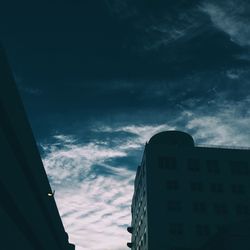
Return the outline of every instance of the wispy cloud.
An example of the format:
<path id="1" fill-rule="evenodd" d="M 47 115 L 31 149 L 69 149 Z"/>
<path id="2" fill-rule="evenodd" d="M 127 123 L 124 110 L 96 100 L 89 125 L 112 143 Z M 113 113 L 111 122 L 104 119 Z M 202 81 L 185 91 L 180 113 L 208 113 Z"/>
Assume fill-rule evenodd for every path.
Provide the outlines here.
<path id="1" fill-rule="evenodd" d="M 72 182 L 73 180 L 79 182 L 79 177 L 83 178 L 87 177 L 90 172 L 93 165 L 98 164 L 103 164 L 105 160 L 120 157 L 126 156 L 126 152 L 116 149 L 109 148 L 105 145 L 100 145 L 97 143 L 79 144 L 75 142 L 72 138 L 64 135 L 56 136 L 54 137 L 58 140 L 54 144 L 50 145 L 42 145 L 43 150 L 46 152 L 46 157 L 44 158 L 44 162 L 48 174 L 54 184 L 57 183 L 59 184 L 66 181 Z"/>
<path id="2" fill-rule="evenodd" d="M 56 189 L 56 199 L 60 213 L 66 229 L 70 237 L 70 241 L 75 243 L 78 249 L 125 249 L 126 241 L 130 240 L 126 228 L 130 223 L 130 208 L 133 186 L 134 171 L 128 170 L 122 166 L 113 167 L 105 164 L 105 160 L 127 155 L 124 151 L 111 149 L 91 143 L 84 145 L 78 143 L 64 135 L 56 136 L 57 140 L 55 144 L 47 145 L 43 146 L 46 153 L 43 161 L 52 186 Z M 110 175 L 104 176 L 93 171 L 93 167 L 99 163 L 100 167 L 110 170 Z"/>
<path id="3" fill-rule="evenodd" d="M 196 143 L 226 146 L 236 146 L 250 147 L 250 134 L 249 130 L 250 118 L 250 113 L 247 107 L 250 105 L 250 96 L 247 97 L 237 102 L 227 101 L 220 99 L 216 100 L 215 102 L 210 104 L 212 106 L 209 110 L 207 106 L 201 106 L 196 109 L 189 110 L 182 113 L 182 117 L 180 119 L 185 121 L 185 129 L 191 133 L 195 139 Z"/>
<path id="4" fill-rule="evenodd" d="M 111 12 L 117 15 L 121 18 L 129 18 L 137 14 L 137 10 L 136 9 L 133 5 L 129 4 L 129 0 L 105 0 L 105 2 Z"/>
<path id="5" fill-rule="evenodd" d="M 249 16 L 249 9 L 250 5 L 247 1 L 231 0 L 221 2 L 209 1 L 205 1 L 201 7 L 201 10 L 206 13 L 210 16 L 211 20 L 216 27 L 226 33 L 230 36 L 232 41 L 242 46 L 250 46 L 250 31 L 249 26 L 250 24 L 248 16 Z"/>
<path id="6" fill-rule="evenodd" d="M 149 26 L 150 27 L 146 28 L 146 32 L 149 36 L 149 41 L 145 43 L 144 48 L 147 50 L 157 49 L 163 46 L 165 46 L 182 38 L 189 32 L 187 31 L 193 27 L 183 27 L 185 28 L 179 27 L 175 27 L 169 28 L 167 22 L 166 22 L 164 27 L 161 22 L 161 24 Z"/>
<path id="7" fill-rule="evenodd" d="M 32 87 L 23 85 L 22 82 L 23 82 L 22 78 L 21 78 L 17 76 L 15 76 L 15 80 L 18 85 L 19 88 L 21 92 L 25 93 L 26 94 L 31 95 L 38 96 L 43 94 L 42 90 L 37 88 Z"/>
<path id="8" fill-rule="evenodd" d="M 173 44 L 181 40 L 185 42 L 190 39 L 197 34 L 198 30 L 201 29 L 202 23 L 199 22 L 200 17 L 198 13 L 195 8 L 189 8 L 184 10 L 180 10 L 180 11 L 175 17 L 171 17 L 172 14 L 167 12 L 167 7 L 166 12 L 161 19 L 156 19 L 150 24 L 144 28 L 144 32 L 147 36 L 147 38 L 144 42 L 144 49 L 149 50 L 154 50 L 164 46 Z"/>
<path id="9" fill-rule="evenodd" d="M 240 78 L 240 74 L 238 72 L 229 70 L 229 71 L 226 72 L 227 77 L 230 79 L 235 80 Z"/>
<path id="10" fill-rule="evenodd" d="M 129 146 L 132 141 L 134 145 L 141 146 L 145 144 L 150 138 L 153 134 L 163 131 L 176 129 L 175 128 L 175 127 L 165 124 L 146 125 L 140 124 L 142 125 L 133 125 L 119 126 L 115 127 L 105 126 L 98 128 L 95 129 L 95 131 L 102 132 L 111 132 L 109 133 L 116 132 L 127 132 L 131 134 L 136 136 L 136 138 L 130 139 L 126 141 L 125 142 L 123 146 L 122 144 L 123 149 L 127 144 Z"/>
<path id="11" fill-rule="evenodd" d="M 197 28 L 203 27 L 200 21 L 200 13 L 194 4 L 189 5 L 181 3 L 182 4 L 169 3 L 161 4 L 161 8 L 157 3 L 153 4 L 150 4 L 150 12 L 147 12 L 147 4 L 136 3 L 135 1 L 125 0 L 105 0 L 106 3 L 111 12 L 115 14 L 120 19 L 130 19 L 134 30 L 136 30 L 136 40 L 134 44 L 138 50 L 143 49 L 147 51 L 156 50 L 183 39 L 188 40 L 197 34 Z"/>
<path id="12" fill-rule="evenodd" d="M 56 199 L 65 227 L 70 237 L 71 242 L 75 242 L 78 250 L 78 246 L 84 249 L 125 249 L 126 241 L 130 240 L 129 234 L 126 232 L 126 228 L 130 223 L 130 208 L 132 192 L 132 182 L 134 175 L 134 173 L 127 170 L 125 171 L 121 172 L 119 176 L 97 176 L 92 179 L 85 179 L 77 188 L 67 189 L 57 192 Z"/>

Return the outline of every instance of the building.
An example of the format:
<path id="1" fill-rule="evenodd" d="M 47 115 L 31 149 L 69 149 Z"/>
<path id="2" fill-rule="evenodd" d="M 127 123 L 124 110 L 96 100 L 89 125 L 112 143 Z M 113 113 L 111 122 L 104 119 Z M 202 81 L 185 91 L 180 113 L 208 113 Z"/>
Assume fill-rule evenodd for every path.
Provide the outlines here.
<path id="1" fill-rule="evenodd" d="M 243 220 L 243 221 L 236 223 L 229 224 L 225 225 L 224 229 L 215 234 L 210 238 L 208 240 L 199 250 L 233 250 L 246 249 L 250 249 L 250 221 L 248 220 Z"/>
<path id="2" fill-rule="evenodd" d="M 0 49 L 0 154 L 1 158 L 0 177 L 0 249 L 7 250 L 15 250 L 19 249 L 32 250 L 71 250 L 75 249 L 74 245 L 68 242 L 68 236 L 64 229 L 54 198 L 53 193 L 49 184 L 28 120 L 25 113 L 24 108 L 15 85 L 12 74 L 7 62 L 3 49 Z"/>
<path id="3" fill-rule="evenodd" d="M 141 164 L 137 170 L 134 186 L 134 192 L 131 209 L 132 215 L 132 223 L 128 230 L 132 235 L 132 241 L 126 245 L 134 250 L 180 250 L 201 249 L 206 245 L 212 245 L 213 240 L 230 225 L 239 224 L 250 219 L 250 149 L 222 148 L 195 146 L 193 138 L 187 133 L 176 131 L 169 131 L 156 134 L 146 144 Z"/>

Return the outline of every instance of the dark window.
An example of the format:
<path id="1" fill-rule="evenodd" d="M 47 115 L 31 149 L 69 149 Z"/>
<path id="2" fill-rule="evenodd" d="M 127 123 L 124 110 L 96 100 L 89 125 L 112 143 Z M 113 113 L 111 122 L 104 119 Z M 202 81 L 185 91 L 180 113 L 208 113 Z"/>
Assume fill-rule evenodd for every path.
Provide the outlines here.
<path id="1" fill-rule="evenodd" d="M 193 202 L 193 211 L 197 213 L 205 213 L 207 211 L 207 207 L 205 202 L 197 201 L 198 202 Z"/>
<path id="2" fill-rule="evenodd" d="M 193 172 L 198 172 L 200 169 L 200 163 L 199 159 L 194 159 L 193 157 L 192 159 L 188 159 L 187 164 L 188 170 L 189 170 Z"/>
<path id="3" fill-rule="evenodd" d="M 223 191 L 223 184 L 221 183 L 212 183 L 211 182 L 210 187 L 211 192 L 220 193 L 224 192 Z"/>
<path id="4" fill-rule="evenodd" d="M 236 207 L 236 213 L 239 215 L 249 215 L 250 213 L 248 205 L 242 204 L 237 204 Z"/>
<path id="5" fill-rule="evenodd" d="M 182 235 L 183 233 L 183 224 L 179 223 L 173 223 L 169 224 L 169 233 L 172 235 Z"/>
<path id="6" fill-rule="evenodd" d="M 210 235 L 211 232 L 210 229 L 209 225 L 205 224 L 197 224 L 196 227 L 196 234 L 199 236 L 205 237 Z"/>
<path id="7" fill-rule="evenodd" d="M 177 180 L 167 180 L 166 183 L 166 188 L 169 190 L 175 190 L 179 189 L 179 184 Z"/>
<path id="8" fill-rule="evenodd" d="M 167 203 L 167 207 L 168 211 L 177 211 L 177 212 L 182 210 L 182 205 L 180 201 L 174 200 L 169 200 Z"/>
<path id="9" fill-rule="evenodd" d="M 226 205 L 222 203 L 218 203 L 214 204 L 214 209 L 215 213 L 219 215 L 223 215 L 227 214 L 228 211 Z"/>
<path id="10" fill-rule="evenodd" d="M 176 158 L 172 157 L 160 157 L 159 160 L 159 168 L 163 169 L 167 169 L 171 170 L 172 169 L 176 169 Z"/>
<path id="11" fill-rule="evenodd" d="M 245 194 L 246 193 L 246 189 L 245 185 L 241 184 L 232 184 L 231 189 L 232 187 L 232 192 L 236 194 Z"/>
<path id="12" fill-rule="evenodd" d="M 198 192 L 204 191 L 203 190 L 203 183 L 202 182 L 194 181 L 196 182 L 192 182 L 191 181 L 190 186 L 191 191 Z"/>
<path id="13" fill-rule="evenodd" d="M 145 231 L 143 238 L 144 245 L 146 245 L 146 236 L 147 238 L 146 233 Z"/>
<path id="14" fill-rule="evenodd" d="M 216 160 L 207 160 L 206 162 L 207 170 L 209 173 L 214 174 L 219 174 L 220 172 L 220 167 L 219 169 L 218 161 Z"/>
<path id="15" fill-rule="evenodd" d="M 234 175 L 249 175 L 249 167 L 247 162 L 243 161 L 231 161 L 230 164 L 231 173 Z"/>
<path id="16" fill-rule="evenodd" d="M 142 177 L 146 176 L 145 175 L 145 164 L 143 164 L 142 167 Z"/>

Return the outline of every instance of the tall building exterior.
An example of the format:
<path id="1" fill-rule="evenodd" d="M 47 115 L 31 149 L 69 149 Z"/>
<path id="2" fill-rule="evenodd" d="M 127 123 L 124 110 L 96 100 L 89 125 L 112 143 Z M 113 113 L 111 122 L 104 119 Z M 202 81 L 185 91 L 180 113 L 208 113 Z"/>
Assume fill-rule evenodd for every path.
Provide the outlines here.
<path id="1" fill-rule="evenodd" d="M 68 236 L 64 229 L 54 198 L 53 193 L 49 184 L 34 138 L 13 78 L 4 53 L 0 48 L 0 157 L 1 155 L 0 169 L 0 250 L 16 250 L 20 249 L 31 250 L 71 250 L 75 249 L 74 245 L 68 242 Z"/>
<path id="2" fill-rule="evenodd" d="M 159 133 L 153 136 L 146 145 L 141 164 L 137 170 L 134 186 L 134 192 L 131 209 L 132 215 L 132 223 L 128 230 L 132 234 L 131 242 L 126 245 L 134 250 L 179 250 L 202 249 L 216 249 L 208 248 L 217 242 L 223 242 L 219 235 L 227 235 L 226 230 L 236 224 L 240 229 L 242 224 L 250 219 L 250 149 L 220 148 L 211 147 L 195 146 L 193 138 L 187 133 L 176 131 L 168 131 Z M 234 226 L 234 234 L 238 232 Z M 248 230 L 249 239 L 250 234 Z"/>

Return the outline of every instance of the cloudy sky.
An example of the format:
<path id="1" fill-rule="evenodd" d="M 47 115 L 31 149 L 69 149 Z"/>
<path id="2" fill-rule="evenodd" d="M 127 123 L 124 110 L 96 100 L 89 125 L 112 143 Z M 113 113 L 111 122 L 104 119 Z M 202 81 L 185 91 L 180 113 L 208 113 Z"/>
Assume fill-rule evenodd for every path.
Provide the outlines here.
<path id="1" fill-rule="evenodd" d="M 0 11 L 0 39 L 5 48 L 37 142 L 52 188 L 56 190 L 55 198 L 66 230 L 78 250 L 125 250 L 130 237 L 125 228 L 130 224 L 130 207 L 133 190 L 133 182 L 136 168 L 140 163 L 145 142 L 154 134 L 163 130 L 176 129 L 190 133 L 198 144 L 234 146 L 250 146 L 250 16 L 250 2 L 243 0 L 97 0 L 84 0 L 14 1 L 1 2 Z"/>

